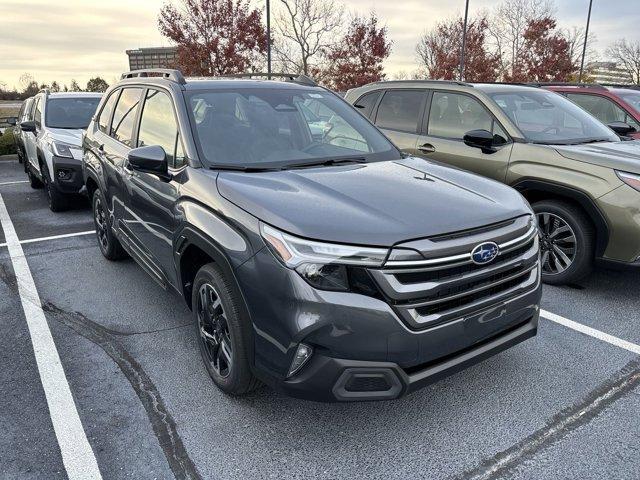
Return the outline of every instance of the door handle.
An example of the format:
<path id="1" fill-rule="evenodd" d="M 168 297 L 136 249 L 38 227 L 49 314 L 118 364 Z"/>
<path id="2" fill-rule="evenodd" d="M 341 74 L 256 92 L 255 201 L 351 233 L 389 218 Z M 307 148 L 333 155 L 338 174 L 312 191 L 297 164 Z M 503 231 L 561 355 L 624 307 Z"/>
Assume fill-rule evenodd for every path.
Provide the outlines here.
<path id="1" fill-rule="evenodd" d="M 435 147 L 432 144 L 426 143 L 425 144 L 418 146 L 418 150 L 422 152 L 423 153 L 432 153 L 436 151 Z"/>

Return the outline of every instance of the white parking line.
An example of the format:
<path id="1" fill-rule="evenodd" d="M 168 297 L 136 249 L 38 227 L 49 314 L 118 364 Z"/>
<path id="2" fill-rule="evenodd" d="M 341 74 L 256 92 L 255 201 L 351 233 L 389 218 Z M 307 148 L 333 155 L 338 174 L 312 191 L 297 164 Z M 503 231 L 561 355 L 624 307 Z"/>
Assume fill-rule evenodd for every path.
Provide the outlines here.
<path id="1" fill-rule="evenodd" d="M 29 181 L 11 181 L 9 182 L 2 182 L 1 181 L 0 186 L 9 185 L 20 184 L 25 183 L 29 183 Z"/>
<path id="2" fill-rule="evenodd" d="M 19 294 L 30 334 L 36 361 L 47 402 L 50 415 L 68 477 L 73 480 L 78 479 L 102 479 L 101 474 L 94 454 L 85 434 L 68 382 L 42 308 L 39 296 L 25 256 L 1 195 L 0 196 L 0 224 L 4 232 L 18 286 Z"/>
<path id="3" fill-rule="evenodd" d="M 66 234 L 63 234 L 45 237 L 41 237 L 32 239 L 23 240 L 19 241 L 20 245 L 41 242 L 51 240 L 67 238 L 79 236 L 84 236 L 88 235 L 95 234 L 95 230 L 91 230 L 89 231 L 85 231 Z M 8 243 L 0 243 L 0 247 L 6 247 Z"/>
<path id="4" fill-rule="evenodd" d="M 640 345 L 635 344 L 587 326 L 573 321 L 553 313 L 541 309 L 541 316 L 548 320 L 552 321 L 559 324 L 584 334 L 595 338 L 615 346 L 629 351 L 638 355 L 640 355 Z"/>

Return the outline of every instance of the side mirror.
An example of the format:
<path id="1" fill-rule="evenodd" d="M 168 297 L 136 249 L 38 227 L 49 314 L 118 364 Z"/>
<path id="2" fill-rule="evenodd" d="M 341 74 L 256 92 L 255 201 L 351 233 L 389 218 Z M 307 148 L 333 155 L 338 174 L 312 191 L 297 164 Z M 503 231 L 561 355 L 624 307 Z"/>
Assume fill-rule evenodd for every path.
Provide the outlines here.
<path id="1" fill-rule="evenodd" d="M 8 117 L 7 119 L 7 123 L 12 126 L 16 126 L 17 122 L 17 117 Z"/>
<path id="2" fill-rule="evenodd" d="M 615 121 L 617 122 L 612 122 L 607 125 L 613 131 L 620 136 L 625 136 L 636 131 L 636 129 L 628 124 L 620 121 Z"/>
<path id="3" fill-rule="evenodd" d="M 20 124 L 20 127 L 22 131 L 27 132 L 35 132 L 36 130 L 36 125 L 34 121 L 25 121 Z"/>
<path id="4" fill-rule="evenodd" d="M 473 130 L 466 133 L 463 138 L 464 143 L 469 146 L 476 148 L 480 148 L 483 153 L 492 153 L 496 152 L 496 150 L 493 145 L 494 145 L 494 137 L 492 133 L 486 130 L 479 129 L 481 130 Z"/>
<path id="5" fill-rule="evenodd" d="M 154 174 L 164 180 L 170 180 L 171 176 L 168 172 L 168 165 L 165 152 L 163 148 L 156 145 L 140 147 L 130 150 L 127 157 L 129 167 L 133 170 L 145 173 Z"/>

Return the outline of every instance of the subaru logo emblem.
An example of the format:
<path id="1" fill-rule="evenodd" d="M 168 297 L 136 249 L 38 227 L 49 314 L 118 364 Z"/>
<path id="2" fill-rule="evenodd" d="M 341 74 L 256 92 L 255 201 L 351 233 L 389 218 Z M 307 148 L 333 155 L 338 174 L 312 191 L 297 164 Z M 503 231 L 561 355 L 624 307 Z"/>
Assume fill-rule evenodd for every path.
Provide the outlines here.
<path id="1" fill-rule="evenodd" d="M 489 263 L 495 259 L 499 252 L 499 248 L 497 244 L 493 242 L 486 242 L 475 247 L 471 252 L 471 258 L 474 263 L 480 265 Z"/>

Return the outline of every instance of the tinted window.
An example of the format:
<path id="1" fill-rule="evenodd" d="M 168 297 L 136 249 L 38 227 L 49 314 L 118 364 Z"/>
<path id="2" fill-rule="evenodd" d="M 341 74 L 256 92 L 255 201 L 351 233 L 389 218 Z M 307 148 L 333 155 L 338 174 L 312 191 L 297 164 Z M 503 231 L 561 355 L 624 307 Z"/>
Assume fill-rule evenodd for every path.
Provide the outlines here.
<path id="1" fill-rule="evenodd" d="M 25 114 L 26 109 L 27 101 L 24 101 L 22 104 L 17 117 L 19 122 L 20 121 L 21 121 Z"/>
<path id="2" fill-rule="evenodd" d="M 380 95 L 380 91 L 374 91 L 366 94 L 359 99 L 354 105 L 362 114 L 369 118 L 370 118 L 374 107 Z"/>
<path id="3" fill-rule="evenodd" d="M 45 123 L 49 128 L 72 129 L 86 129 L 95 113 L 100 97 L 75 97 L 71 98 L 50 98 L 47 103 L 46 108 Z"/>
<path id="4" fill-rule="evenodd" d="M 99 128 L 103 133 L 109 134 L 109 122 L 113 108 L 118 97 L 119 90 L 112 93 L 105 103 L 100 114 L 98 121 Z"/>
<path id="5" fill-rule="evenodd" d="M 168 164 L 173 167 L 175 166 L 174 160 L 178 141 L 178 128 L 173 109 L 171 98 L 165 93 L 155 90 L 149 90 L 147 93 L 141 117 L 138 139 L 138 146 L 146 146 L 155 145 L 160 146 L 166 151 Z"/>
<path id="6" fill-rule="evenodd" d="M 38 97 L 35 104 L 34 108 L 33 119 L 37 127 L 40 128 L 41 126 L 41 120 L 42 116 L 41 109 L 41 99 L 42 98 Z"/>
<path id="7" fill-rule="evenodd" d="M 626 102 L 633 106 L 636 111 L 640 112 L 640 92 L 634 91 L 625 91 L 621 92 L 617 89 L 617 94 Z"/>
<path id="8" fill-rule="evenodd" d="M 566 96 L 574 102 L 593 115 L 605 124 L 616 122 L 623 122 L 637 128 L 639 124 L 621 108 L 611 100 L 605 97 L 597 95 L 574 94 L 570 93 Z"/>
<path id="9" fill-rule="evenodd" d="M 431 104 L 428 127 L 428 135 L 458 140 L 462 140 L 465 134 L 472 130 L 485 130 L 493 133 L 497 144 L 507 142 L 507 135 L 493 117 L 479 101 L 469 96 L 448 92 L 434 92 Z"/>
<path id="10" fill-rule="evenodd" d="M 133 129 L 138 105 L 139 104 L 142 90 L 138 88 L 124 88 L 117 103 L 114 114 L 111 126 L 111 136 L 126 145 L 132 146 Z"/>
<path id="11" fill-rule="evenodd" d="M 201 154 L 209 163 L 238 165 L 283 166 L 295 163 L 351 157 L 361 158 L 367 161 L 385 160 L 399 158 L 399 151 L 364 118 L 345 102 L 331 93 L 319 90 L 248 88 L 232 91 L 194 91 L 188 95 L 191 119 L 196 128 L 196 140 Z"/>
<path id="12" fill-rule="evenodd" d="M 385 94 L 378 108 L 375 124 L 379 127 L 413 133 L 417 133 L 418 129 L 419 117 L 425 95 L 424 91 L 416 90 L 389 90 Z"/>
<path id="13" fill-rule="evenodd" d="M 605 126 L 584 110 L 563 96 L 551 92 L 539 90 L 533 91 L 525 90 L 505 93 L 494 93 L 490 95 L 496 103 L 516 125 L 528 140 L 536 143 L 549 144 L 577 144 L 589 141 L 619 141 L 618 137 Z"/>

